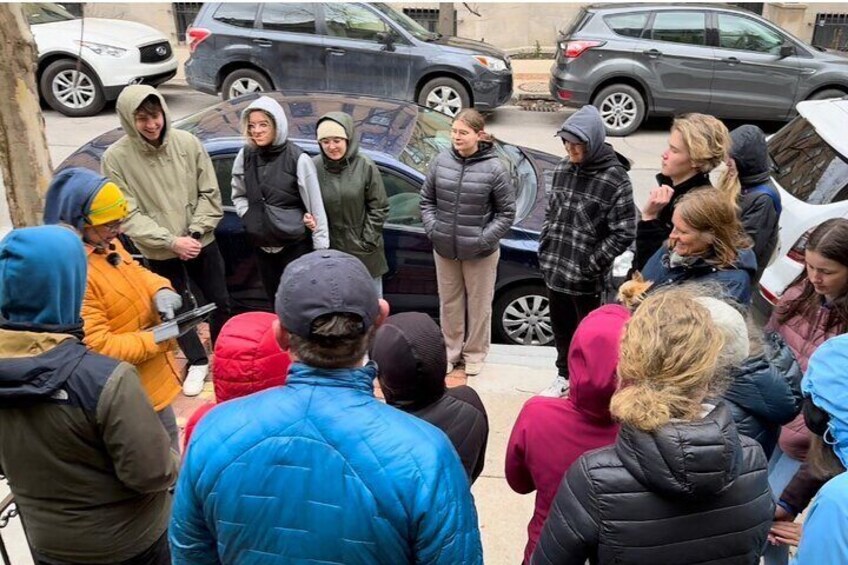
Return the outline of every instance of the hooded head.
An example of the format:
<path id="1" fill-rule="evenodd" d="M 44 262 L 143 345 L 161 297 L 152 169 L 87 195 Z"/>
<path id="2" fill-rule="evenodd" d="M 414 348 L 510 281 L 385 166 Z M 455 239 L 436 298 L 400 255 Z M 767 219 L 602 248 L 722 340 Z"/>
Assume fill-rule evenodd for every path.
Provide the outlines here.
<path id="1" fill-rule="evenodd" d="M 66 326 L 78 324 L 86 286 L 87 258 L 79 235 L 69 228 L 62 226 L 39 226 L 12 230 L 0 243 L 0 314 L 9 322 L 43 325 Z"/>
<path id="2" fill-rule="evenodd" d="M 47 191 L 44 212 L 44 224 L 64 223 L 82 232 L 85 227 L 107 224 L 124 219 L 128 210 L 126 200 L 118 187 L 103 176 L 83 168 L 69 168 L 61 171 L 53 179 Z"/>
<path id="3" fill-rule="evenodd" d="M 344 165 L 345 162 L 356 155 L 358 151 L 358 142 L 356 139 L 353 119 L 349 114 L 341 112 L 331 112 L 322 116 L 317 123 L 316 133 L 321 149 L 323 162 L 326 168 L 331 169 Z M 335 159 L 328 155 L 322 139 L 327 138 L 345 138 L 347 147 L 345 153 L 341 156 Z"/>
<path id="4" fill-rule="evenodd" d="M 142 147 L 147 148 L 156 146 L 150 142 L 138 131 L 136 123 L 136 115 L 142 105 L 149 97 L 153 97 L 161 108 L 162 120 L 162 128 L 159 136 L 160 146 L 165 144 L 171 127 L 169 111 L 163 96 L 154 88 L 148 85 L 131 85 L 123 89 L 116 102 L 116 109 L 124 132 L 132 139 L 142 144 Z"/>
<path id="5" fill-rule="evenodd" d="M 376 362 L 379 368 L 378 377 L 382 391 L 388 404 L 406 410 L 413 410 L 425 407 L 440 399 L 445 391 L 445 376 L 447 361 L 444 339 L 438 325 L 426 314 L 409 312 L 389 316 L 377 332 L 370 353 L 370 358 Z"/>
<path id="6" fill-rule="evenodd" d="M 276 386 L 284 386 L 291 361 L 289 354 L 281 349 L 275 337 L 273 323 L 277 319 L 274 314 L 266 312 L 249 312 L 232 317 L 222 328 L 215 344 L 215 377 L 214 381 L 216 400 L 222 402 L 247 395 Z"/>
<path id="7" fill-rule="evenodd" d="M 605 130 L 603 121 L 597 108 L 591 105 L 586 105 L 570 116 L 561 126 L 556 135 L 567 141 L 584 144 L 587 149 L 581 165 L 591 164 L 601 152 L 604 147 L 605 139 Z"/>
<path id="8" fill-rule="evenodd" d="M 240 121 L 241 129 L 245 136 L 245 143 L 250 146 L 253 146 L 249 136 L 248 127 L 249 118 L 252 112 L 256 111 L 260 111 L 272 121 L 275 132 L 275 138 L 270 147 L 277 147 L 281 146 L 286 142 L 288 134 L 288 122 L 283 108 L 273 99 L 267 96 L 261 96 L 254 101 L 242 112 Z"/>
<path id="9" fill-rule="evenodd" d="M 731 143 L 730 156 L 733 160 L 738 174 L 739 180 L 743 187 L 766 182 L 770 175 L 770 166 L 765 134 L 760 128 L 754 125 L 746 124 L 735 129 L 730 133 Z"/>
<path id="10" fill-rule="evenodd" d="M 828 415 L 827 431 L 822 439 L 830 445 L 844 467 L 848 468 L 848 378 L 846 378 L 846 367 L 848 367 L 848 334 L 842 334 L 828 340 L 819 347 L 810 358 L 809 363 L 801 384 L 802 393 L 811 399 L 813 404 Z"/>
<path id="11" fill-rule="evenodd" d="M 631 316 L 629 310 L 623 306 L 611 304 L 602 306 L 593 311 L 580 322 L 573 336 L 568 355 L 570 389 L 568 400 L 582 413 L 594 419 L 606 422 L 612 420 L 609 408 L 610 400 L 618 385 L 617 372 L 620 344 L 625 325 Z"/>

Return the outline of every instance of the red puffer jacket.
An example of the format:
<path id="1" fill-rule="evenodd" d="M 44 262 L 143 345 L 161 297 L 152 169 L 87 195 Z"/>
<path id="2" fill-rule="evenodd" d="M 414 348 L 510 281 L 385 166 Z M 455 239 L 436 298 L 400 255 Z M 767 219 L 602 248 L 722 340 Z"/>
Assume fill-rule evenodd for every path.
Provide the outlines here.
<path id="1" fill-rule="evenodd" d="M 234 316 L 224 325 L 216 341 L 213 372 L 215 395 L 218 403 L 244 396 L 276 386 L 284 386 L 291 361 L 289 354 L 281 349 L 276 340 L 272 325 L 277 316 L 264 312 L 251 312 Z M 189 445 L 189 441 L 195 427 L 203 415 L 215 405 L 209 404 L 200 407 L 189 419 L 186 425 L 184 439 L 184 450 Z"/>

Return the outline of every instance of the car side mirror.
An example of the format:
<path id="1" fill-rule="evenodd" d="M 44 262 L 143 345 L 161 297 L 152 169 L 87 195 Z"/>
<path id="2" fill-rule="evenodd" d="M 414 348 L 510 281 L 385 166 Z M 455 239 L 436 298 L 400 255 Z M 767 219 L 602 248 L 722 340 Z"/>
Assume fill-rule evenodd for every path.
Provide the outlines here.
<path id="1" fill-rule="evenodd" d="M 394 45 L 394 35 L 390 30 L 385 32 L 380 32 L 376 34 L 376 38 L 380 43 L 384 44 L 384 50 L 391 52 L 395 50 Z"/>
<path id="2" fill-rule="evenodd" d="M 794 45 L 786 43 L 788 44 L 784 44 L 780 47 L 779 54 L 779 59 L 783 59 L 796 54 L 796 49 Z"/>

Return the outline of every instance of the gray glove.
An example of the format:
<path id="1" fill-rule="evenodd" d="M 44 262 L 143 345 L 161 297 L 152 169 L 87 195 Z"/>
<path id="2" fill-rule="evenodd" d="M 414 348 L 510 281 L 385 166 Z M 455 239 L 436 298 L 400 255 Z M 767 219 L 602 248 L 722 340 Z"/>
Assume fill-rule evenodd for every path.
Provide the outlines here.
<path id="1" fill-rule="evenodd" d="M 159 290 L 154 294 L 153 301 L 156 308 L 164 320 L 169 320 L 175 318 L 175 312 L 182 307 L 182 299 L 179 294 L 167 288 L 164 288 Z"/>

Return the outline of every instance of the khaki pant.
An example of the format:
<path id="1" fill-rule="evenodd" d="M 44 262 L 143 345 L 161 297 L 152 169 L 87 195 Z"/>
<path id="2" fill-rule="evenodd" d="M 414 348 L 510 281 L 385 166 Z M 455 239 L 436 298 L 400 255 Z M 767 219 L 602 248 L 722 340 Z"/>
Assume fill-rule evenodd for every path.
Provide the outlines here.
<path id="1" fill-rule="evenodd" d="M 500 249 L 485 258 L 462 261 L 447 259 L 434 252 L 435 263 L 440 301 L 440 322 L 446 345 L 448 363 L 458 364 L 461 360 L 466 364 L 483 363 L 490 348 L 492 305 Z"/>

